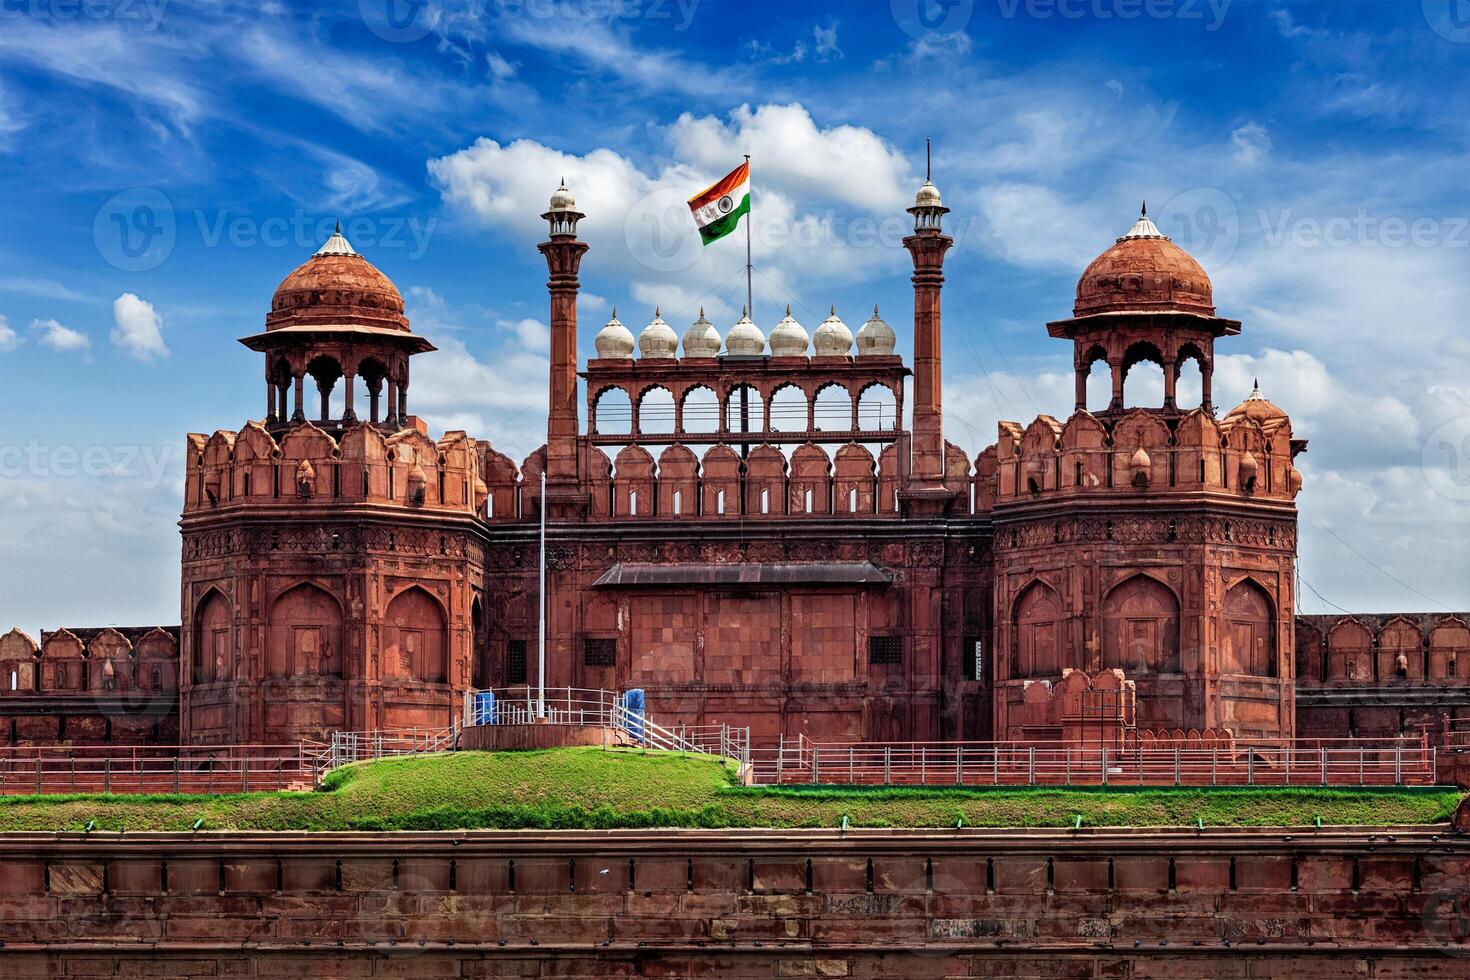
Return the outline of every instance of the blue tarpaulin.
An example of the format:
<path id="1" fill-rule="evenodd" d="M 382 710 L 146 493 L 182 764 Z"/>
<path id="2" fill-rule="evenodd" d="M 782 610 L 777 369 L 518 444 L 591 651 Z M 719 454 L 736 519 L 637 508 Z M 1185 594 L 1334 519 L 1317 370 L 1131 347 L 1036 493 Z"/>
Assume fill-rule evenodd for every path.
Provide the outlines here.
<path id="1" fill-rule="evenodd" d="M 645 695 L 643 689 L 631 689 L 622 694 L 623 726 L 635 740 L 640 743 L 644 742 L 645 730 L 644 726 L 645 708 Z"/>

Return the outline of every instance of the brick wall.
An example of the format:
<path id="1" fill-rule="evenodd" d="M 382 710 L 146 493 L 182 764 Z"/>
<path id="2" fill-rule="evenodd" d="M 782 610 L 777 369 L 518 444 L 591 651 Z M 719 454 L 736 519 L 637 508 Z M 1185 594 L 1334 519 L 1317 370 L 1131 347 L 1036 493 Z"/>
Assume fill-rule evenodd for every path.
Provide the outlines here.
<path id="1" fill-rule="evenodd" d="M 0 976 L 444 976 L 806 976 L 1287 977 L 1470 976 L 1469 841 L 1430 827 L 1350 831 L 1060 832 L 761 832 L 489 833 L 364 835 L 11 835 L 0 841 Z"/>

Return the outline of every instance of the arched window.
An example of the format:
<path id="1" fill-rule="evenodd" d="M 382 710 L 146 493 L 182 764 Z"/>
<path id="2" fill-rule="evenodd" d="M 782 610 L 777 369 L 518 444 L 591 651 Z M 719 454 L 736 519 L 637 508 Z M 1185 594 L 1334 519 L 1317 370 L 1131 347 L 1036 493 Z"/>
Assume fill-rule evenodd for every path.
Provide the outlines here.
<path id="1" fill-rule="evenodd" d="M 1151 672 L 1177 672 L 1179 668 L 1179 603 L 1173 592 L 1155 579 L 1138 575 L 1116 586 L 1108 594 L 1103 605 L 1103 667 L 1121 668 L 1128 674 Z"/>
<path id="2" fill-rule="evenodd" d="M 632 414 L 631 401 L 627 392 L 621 388 L 611 387 L 599 393 L 594 403 L 593 434 L 608 435 L 630 435 L 632 430 Z"/>
<path id="3" fill-rule="evenodd" d="M 1226 593 L 1222 613 L 1223 640 L 1221 669 L 1223 673 L 1233 673 L 1272 677 L 1278 674 L 1273 606 L 1270 598 L 1262 587 L 1251 579 L 1243 579 Z"/>
<path id="4" fill-rule="evenodd" d="M 691 389 L 684 395 L 682 414 L 683 431 L 687 433 L 711 433 L 719 431 L 719 400 L 714 391 L 703 385 Z"/>
<path id="5" fill-rule="evenodd" d="M 1059 675 L 1063 664 L 1063 636 L 1064 620 L 1062 603 L 1057 593 L 1042 581 L 1035 581 L 1028 586 L 1017 599 L 1013 608 L 1013 646 L 1012 657 L 1015 677 L 1051 677 Z"/>
<path id="6" fill-rule="evenodd" d="M 1125 355 L 1123 368 L 1124 376 L 1123 407 L 1162 407 L 1164 400 L 1163 358 L 1155 346 L 1141 341 L 1129 347 Z"/>
<path id="7" fill-rule="evenodd" d="M 730 432 L 739 434 L 761 432 L 763 428 L 763 400 L 759 391 L 750 385 L 739 385 L 732 389 L 726 401 L 727 428 Z"/>
<path id="8" fill-rule="evenodd" d="M 772 394 L 770 408 L 770 424 L 773 432 L 796 432 L 805 431 L 808 427 L 808 401 L 805 391 L 793 385 L 787 385 L 778 389 Z"/>
<path id="9" fill-rule="evenodd" d="M 818 431 L 849 431 L 852 427 L 853 398 L 845 387 L 835 384 L 830 384 L 817 391 L 814 407 L 815 426 Z"/>
<path id="10" fill-rule="evenodd" d="M 306 680 L 328 677 L 341 678 L 343 671 L 342 609 L 336 598 L 318 586 L 303 582 L 282 594 L 271 607 L 267 656 L 268 674 L 273 677 Z"/>
<path id="11" fill-rule="evenodd" d="M 401 593 L 390 602 L 384 616 L 383 669 L 386 676 L 430 683 L 445 683 L 448 679 L 448 657 L 445 618 L 439 603 L 425 590 L 416 586 Z"/>
<path id="12" fill-rule="evenodd" d="M 663 387 L 653 387 L 644 391 L 639 400 L 638 424 L 640 434 L 657 435 L 672 434 L 675 430 L 675 410 L 673 394 Z"/>
<path id="13" fill-rule="evenodd" d="M 1202 352 L 1193 345 L 1187 345 L 1180 350 L 1179 358 L 1176 364 L 1175 407 L 1186 411 L 1202 405 L 1203 397 L 1203 368 L 1204 360 Z"/>
<path id="14" fill-rule="evenodd" d="M 218 590 L 211 589 L 201 602 L 196 612 L 192 664 L 193 684 L 203 684 L 230 678 L 233 668 L 233 651 L 231 639 L 231 616 L 228 603 Z"/>
<path id="15" fill-rule="evenodd" d="M 869 386 L 860 393 L 858 403 L 858 427 L 863 431 L 890 430 L 897 427 L 897 401 L 893 390 L 882 384 L 875 384 Z"/>

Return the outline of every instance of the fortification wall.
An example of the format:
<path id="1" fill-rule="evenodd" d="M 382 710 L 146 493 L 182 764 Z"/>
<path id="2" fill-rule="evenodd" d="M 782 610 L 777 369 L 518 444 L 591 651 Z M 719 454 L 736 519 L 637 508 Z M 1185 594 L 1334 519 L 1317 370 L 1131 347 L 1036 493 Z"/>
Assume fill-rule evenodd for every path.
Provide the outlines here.
<path id="1" fill-rule="evenodd" d="M 178 627 L 143 627 L 68 628 L 42 632 L 40 644 L 16 628 L 0 636 L 0 746 L 177 744 L 178 738 Z"/>
<path id="2" fill-rule="evenodd" d="M 1470 613 L 1406 613 L 1300 616 L 1297 621 L 1295 649 L 1300 735 L 1313 737 L 1379 736 L 1423 730 L 1440 731 L 1446 722 L 1458 729 L 1470 725 Z"/>
<path id="3" fill-rule="evenodd" d="M 394 976 L 419 978 L 487 976 L 961 977 L 1452 977 L 1470 970 L 1463 892 L 1470 868 L 1470 842 L 1433 828 L 1361 828 L 1323 831 L 893 832 L 773 832 L 457 833 L 372 835 L 10 835 L 0 840 L 1 974 L 8 976 Z"/>

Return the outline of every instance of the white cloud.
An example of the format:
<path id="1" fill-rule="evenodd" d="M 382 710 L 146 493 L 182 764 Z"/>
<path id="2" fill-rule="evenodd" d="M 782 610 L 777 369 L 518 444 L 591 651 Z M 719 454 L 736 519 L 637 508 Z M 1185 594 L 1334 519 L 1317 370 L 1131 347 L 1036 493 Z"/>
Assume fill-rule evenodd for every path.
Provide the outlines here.
<path id="1" fill-rule="evenodd" d="M 39 343 L 56 351 L 65 353 L 90 350 L 91 344 L 90 340 L 85 334 L 67 327 L 54 319 L 38 320 L 32 321 L 31 330 L 40 334 Z"/>
<path id="2" fill-rule="evenodd" d="M 146 361 L 168 356 L 170 352 L 162 337 L 162 319 L 151 304 L 132 293 L 124 292 L 113 302 L 115 326 L 110 335 L 111 342 L 136 359 Z"/>
<path id="3" fill-rule="evenodd" d="M 497 323 L 497 327 L 514 335 L 522 346 L 530 351 L 547 352 L 550 346 L 549 327 L 544 323 L 533 318 L 524 318 L 514 321 L 502 320 Z"/>
<path id="4" fill-rule="evenodd" d="M 784 105 L 739 106 L 728 115 L 728 123 L 713 116 L 680 115 L 667 134 L 677 156 L 706 171 L 722 174 L 740 162 L 735 153 L 751 153 L 753 179 L 800 199 L 836 200 L 877 212 L 899 211 L 908 204 L 915 186 L 908 161 L 890 143 L 866 127 L 843 125 L 820 128 L 804 105 L 793 103 Z"/>
<path id="5" fill-rule="evenodd" d="M 825 28 L 815 24 L 813 28 L 815 54 L 819 61 L 840 60 L 845 56 L 838 45 L 837 28 L 835 23 Z"/>
<path id="6" fill-rule="evenodd" d="M 687 198 L 739 163 L 720 142 L 735 138 L 755 156 L 753 245 L 759 302 L 802 304 L 794 288 L 825 290 L 809 299 L 811 309 L 822 309 L 830 299 L 825 289 L 831 283 L 861 281 L 896 266 L 900 239 L 911 225 L 905 214 L 907 162 L 872 131 L 847 126 L 819 129 L 803 107 L 795 105 L 736 109 L 728 126 L 716 119 L 684 116 L 668 131 L 676 159 L 657 172 L 648 172 L 612 149 L 598 148 L 579 156 L 526 139 L 504 145 L 484 137 L 463 150 L 428 162 L 429 173 L 449 206 L 479 224 L 496 228 L 521 241 L 542 237 L 546 229 L 540 218 L 556 176 L 564 176 L 583 211 L 591 215 L 580 231 L 592 247 L 598 273 L 641 284 L 646 290 L 690 297 L 690 306 L 661 301 L 669 316 L 693 318 L 696 301 L 721 309 L 739 292 L 745 252 L 737 247 L 702 248 L 688 211 Z M 795 200 L 843 202 L 829 211 L 799 213 Z M 795 159 L 810 153 L 829 159 L 827 170 Z M 691 293 L 691 283 L 705 286 Z"/>
<path id="7" fill-rule="evenodd" d="M 496 52 L 491 52 L 486 55 L 487 67 L 494 79 L 503 81 L 515 77 L 517 67 Z"/>
<path id="8" fill-rule="evenodd" d="M 1235 161 L 1245 166 L 1252 167 L 1258 166 L 1266 157 L 1271 147 L 1271 139 L 1266 129 L 1258 123 L 1249 122 L 1233 130 L 1231 134 L 1232 156 Z"/>
<path id="9" fill-rule="evenodd" d="M 15 331 L 8 324 L 6 316 L 0 315 L 0 352 L 14 351 L 21 341 Z"/>

